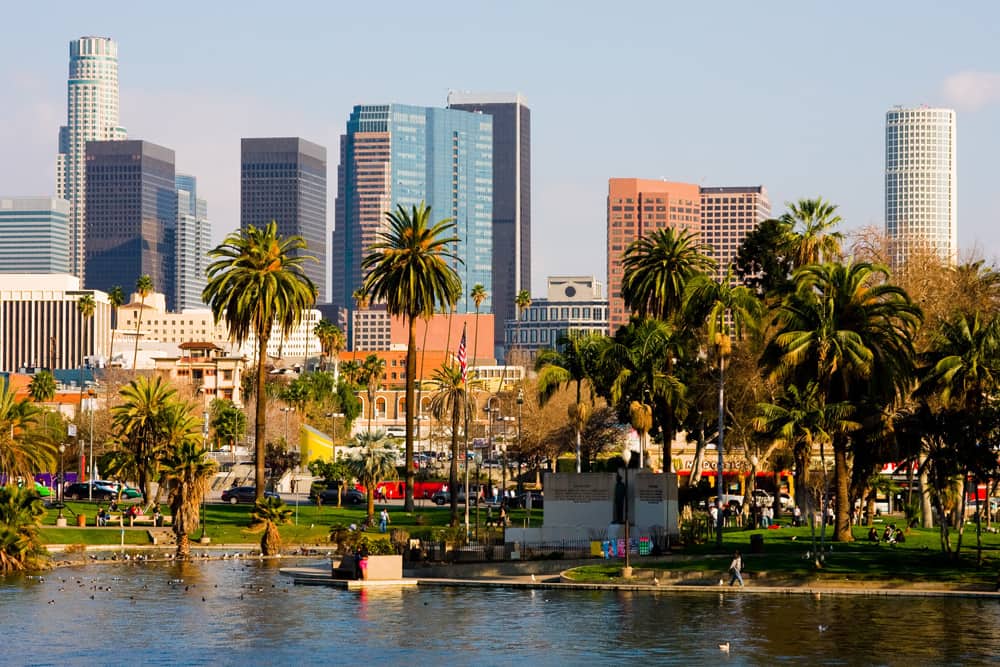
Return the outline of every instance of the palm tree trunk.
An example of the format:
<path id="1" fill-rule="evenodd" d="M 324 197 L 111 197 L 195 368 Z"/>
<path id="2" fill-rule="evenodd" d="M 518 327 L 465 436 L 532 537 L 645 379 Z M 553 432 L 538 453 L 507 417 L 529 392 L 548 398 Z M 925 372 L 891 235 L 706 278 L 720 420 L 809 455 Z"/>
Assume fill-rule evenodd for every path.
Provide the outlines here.
<path id="1" fill-rule="evenodd" d="M 408 316 L 408 337 L 405 398 L 406 403 L 405 420 L 405 481 L 404 512 L 414 512 L 414 488 L 415 476 L 413 468 L 414 452 L 413 426 L 415 413 L 414 402 L 415 396 L 416 362 L 416 323 L 415 318 L 412 314 Z"/>
<path id="2" fill-rule="evenodd" d="M 265 483 L 265 459 L 266 449 L 265 444 L 266 435 L 265 431 L 266 421 L 266 377 L 264 369 L 268 339 L 268 334 L 264 333 L 263 328 L 259 326 L 258 337 L 257 382 L 256 395 L 255 426 L 255 497 L 258 501 L 263 499 Z M 271 323 L 266 323 L 269 332 Z"/>
<path id="3" fill-rule="evenodd" d="M 187 560 L 190 556 L 190 540 L 185 530 L 179 530 L 176 526 L 174 531 L 177 541 L 176 557 L 180 560 Z"/>
<path id="4" fill-rule="evenodd" d="M 459 405 L 456 398 L 455 403 L 452 407 L 452 441 L 451 446 L 452 456 L 449 473 L 450 504 L 451 508 L 451 526 L 455 526 L 459 525 L 458 509 L 458 471 L 459 441 L 458 437 L 459 417 Z M 470 502 L 467 496 L 466 503 Z"/>
<path id="5" fill-rule="evenodd" d="M 850 480 L 850 475 L 848 466 L 846 442 L 843 442 L 842 437 L 835 437 L 834 442 L 835 471 L 837 494 L 836 498 L 835 519 L 836 525 L 834 539 L 840 542 L 854 542 L 851 520 L 851 511 L 848 485 Z"/>
<path id="6" fill-rule="evenodd" d="M 430 319 L 424 320 L 425 328 L 422 342 L 421 353 L 421 358 L 419 370 L 420 385 L 417 390 L 416 405 L 416 414 L 418 417 L 416 425 L 416 432 L 415 439 L 419 442 L 421 427 L 419 416 L 421 412 L 422 391 L 424 380 L 426 365 L 425 366 L 426 343 L 429 327 Z"/>
<path id="7" fill-rule="evenodd" d="M 137 370 L 136 366 L 137 360 L 137 356 L 140 333 L 141 333 L 141 322 L 144 306 L 145 296 L 142 296 L 140 303 L 140 309 L 137 316 L 137 320 L 136 337 L 134 345 L 134 353 L 132 370 L 134 375 Z"/>

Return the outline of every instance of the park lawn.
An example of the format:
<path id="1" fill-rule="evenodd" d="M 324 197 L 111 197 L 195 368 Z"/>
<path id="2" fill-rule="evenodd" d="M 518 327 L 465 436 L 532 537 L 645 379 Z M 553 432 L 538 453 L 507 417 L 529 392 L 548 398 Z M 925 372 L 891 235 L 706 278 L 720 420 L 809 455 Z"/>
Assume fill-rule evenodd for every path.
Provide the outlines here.
<path id="1" fill-rule="evenodd" d="M 69 527 L 65 528 L 43 527 L 38 531 L 43 544 L 61 544 L 74 545 L 78 544 L 97 545 L 118 545 L 122 543 L 122 534 L 120 530 L 109 528 L 83 528 Z M 147 545 L 151 543 L 148 533 L 143 529 L 132 529 L 126 528 L 124 532 L 124 545 Z"/>
<path id="2" fill-rule="evenodd" d="M 983 532 L 983 566 L 977 568 L 975 526 L 966 526 L 960 559 L 956 561 L 942 554 L 938 529 L 912 529 L 907 535 L 905 543 L 896 545 L 874 544 L 866 540 L 867 528 L 854 527 L 856 541 L 852 543 L 831 542 L 827 531 L 827 546 L 831 549 L 822 568 L 815 569 L 806 554 L 813 551 L 809 528 L 783 528 L 779 530 L 750 530 L 734 529 L 726 530 L 722 554 L 713 543 L 690 546 L 675 550 L 670 558 L 634 558 L 635 579 L 702 573 L 709 580 L 725 576 L 734 550 L 743 552 L 745 569 L 752 579 L 755 573 L 764 574 L 767 581 L 790 584 L 859 585 L 876 582 L 882 586 L 897 587 L 916 584 L 939 585 L 958 588 L 994 589 L 1000 566 L 1000 535 Z M 621 560 L 576 568 L 567 575 L 579 582 L 612 583 L 621 581 Z M 751 554 L 750 539 L 755 534 L 764 535 L 763 553 Z M 957 533 L 951 532 L 953 549 L 957 544 Z"/>

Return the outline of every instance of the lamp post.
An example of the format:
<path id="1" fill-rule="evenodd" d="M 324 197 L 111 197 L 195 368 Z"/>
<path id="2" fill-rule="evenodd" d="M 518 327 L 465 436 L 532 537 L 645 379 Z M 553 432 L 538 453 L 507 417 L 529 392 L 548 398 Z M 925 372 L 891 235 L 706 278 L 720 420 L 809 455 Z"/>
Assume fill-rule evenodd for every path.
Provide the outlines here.
<path id="1" fill-rule="evenodd" d="M 486 410 L 488 417 L 488 451 L 491 459 L 493 455 L 493 414 L 495 410 L 492 406 L 492 402 L 495 400 L 499 400 L 499 396 L 493 395 L 488 398 L 485 410 Z M 492 493 L 492 469 L 491 465 L 488 469 L 488 477 L 490 490 Z M 498 407 L 495 411 L 499 411 Z"/>
<path id="2" fill-rule="evenodd" d="M 64 455 L 66 448 L 65 444 L 60 444 L 58 448 L 60 453 L 60 467 L 58 493 L 58 497 L 59 513 L 57 517 L 57 526 L 66 526 L 66 521 L 63 515 L 64 497 L 65 475 Z"/>
<path id="3" fill-rule="evenodd" d="M 522 409 L 524 401 L 524 390 L 519 388 L 516 399 L 518 414 L 517 442 L 518 456 L 518 482 L 517 480 L 518 493 L 523 493 L 523 481 L 521 473 L 521 462 L 523 459 L 522 434 Z"/>
<path id="4" fill-rule="evenodd" d="M 88 403 L 90 410 L 89 446 L 90 463 L 91 473 L 91 480 L 96 479 L 96 463 L 94 459 L 93 443 L 94 439 L 94 414 L 96 406 L 96 392 L 92 389 L 88 389 Z"/>

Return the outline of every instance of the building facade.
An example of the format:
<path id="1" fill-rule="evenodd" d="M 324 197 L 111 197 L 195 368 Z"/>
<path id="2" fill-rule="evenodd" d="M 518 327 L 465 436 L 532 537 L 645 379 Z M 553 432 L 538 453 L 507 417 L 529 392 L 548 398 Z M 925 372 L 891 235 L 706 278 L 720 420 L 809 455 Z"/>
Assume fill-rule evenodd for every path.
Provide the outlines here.
<path id="1" fill-rule="evenodd" d="M 0 273 L 21 273 L 64 274 L 70 272 L 69 251 L 69 223 L 70 203 L 64 199 L 45 197 L 20 197 L 16 198 L 0 198 Z"/>
<path id="2" fill-rule="evenodd" d="M 1 274 L 0 279 L 0 371 L 9 372 L 33 368 L 76 369 L 105 356 L 107 352 L 111 325 L 111 308 L 106 292 L 81 289 L 79 278 L 66 274 Z M 85 318 L 78 309 L 79 299 L 85 295 L 93 296 L 96 308 L 92 317 Z"/>
<path id="3" fill-rule="evenodd" d="M 922 107 L 914 108 L 895 107 L 887 112 L 885 131 L 885 231 L 890 244 L 893 261 L 898 264 L 905 262 L 911 253 L 917 250 L 934 252 L 945 261 L 953 263 L 957 257 L 957 176 L 956 153 L 956 113 L 950 109 Z"/>
<path id="4" fill-rule="evenodd" d="M 272 221 L 276 221 L 279 234 L 286 237 L 293 235 L 302 236 L 307 247 L 298 253 L 318 260 L 304 262 L 302 266 L 304 272 L 316 285 L 319 302 L 327 299 L 327 163 L 326 147 L 296 137 L 284 138 L 244 138 L 241 142 L 241 226 L 245 229 L 251 225 L 261 229 Z"/>
<path id="5" fill-rule="evenodd" d="M 608 301 L 603 292 L 603 285 L 593 276 L 553 276 L 548 278 L 547 298 L 533 300 L 530 306 L 521 312 L 519 318 L 508 322 L 506 329 L 506 346 L 518 363 L 530 367 L 541 350 L 555 349 L 560 336 L 599 334 L 606 334 L 608 330 Z"/>
<path id="6" fill-rule="evenodd" d="M 479 314 L 478 319 L 475 314 L 436 314 L 428 318 L 420 318 L 416 324 L 415 333 L 418 350 L 444 354 L 452 358 L 456 357 L 464 330 L 466 337 L 466 352 L 468 365 L 493 363 L 494 342 L 493 337 L 494 326 L 492 314 Z M 354 339 L 348 349 L 367 352 L 372 351 L 406 350 L 408 343 L 408 324 L 404 318 L 390 316 L 383 306 L 376 306 L 352 312 L 352 330 Z"/>
<path id="7" fill-rule="evenodd" d="M 609 333 L 613 335 L 617 329 L 628 321 L 630 312 L 626 307 L 621 293 L 624 253 L 633 242 L 654 231 L 670 227 L 698 232 L 701 224 L 701 195 L 699 186 L 694 184 L 631 178 L 613 178 L 609 180 L 607 204 L 607 235 L 608 317 Z"/>
<path id="8" fill-rule="evenodd" d="M 700 208 L 701 212 L 700 241 L 711 247 L 711 255 L 718 267 L 716 277 L 721 280 L 725 275 L 729 266 L 734 262 L 740 246 L 748 233 L 753 230 L 762 222 L 771 217 L 771 207 L 766 189 L 762 186 L 738 186 L 734 187 L 700 187 Z"/>
<path id="9" fill-rule="evenodd" d="M 526 98 L 518 93 L 483 94 L 451 91 L 448 96 L 448 108 L 487 114 L 493 118 L 493 244 L 492 259 L 494 338 L 498 344 L 503 341 L 507 323 L 516 317 L 515 299 L 520 290 L 531 290 L 531 117 Z M 500 346 L 493 354 L 498 359 L 506 358 Z"/>
<path id="10" fill-rule="evenodd" d="M 241 384 L 242 374 L 246 363 L 244 357 L 227 355 L 223 347 L 210 342 L 186 342 L 179 345 L 180 355 L 154 358 L 154 367 L 157 373 L 170 380 L 173 386 L 179 387 L 186 384 L 190 387 L 192 394 L 201 397 L 205 411 L 214 399 L 230 400 L 237 405 L 242 405 Z"/>
<path id="11" fill-rule="evenodd" d="M 208 262 L 208 252 L 212 249 L 211 240 L 211 224 L 208 218 L 206 200 L 197 197 L 197 182 L 194 176 L 176 174 L 175 179 L 178 200 L 177 207 L 178 212 L 175 239 L 175 278 L 176 310 L 206 308 L 201 295 L 207 282 L 206 273 Z"/>
<path id="12" fill-rule="evenodd" d="M 355 107 L 348 119 L 346 133 L 342 135 L 332 259 L 332 303 L 340 309 L 355 310 L 353 294 L 362 284 L 361 262 L 386 226 L 385 214 L 400 205 L 408 208 L 424 202 L 431 207 L 431 222 L 451 217 L 458 240 L 450 250 L 463 261 L 452 262 L 462 281 L 462 295 L 456 307 L 459 314 L 475 311 L 468 294 L 473 285 L 481 283 L 492 294 L 492 256 L 493 121 L 489 115 L 449 109 L 389 104 Z M 491 313 L 492 299 L 488 299 L 480 309 Z"/>
<path id="13" fill-rule="evenodd" d="M 86 231 L 85 205 L 86 187 L 86 144 L 90 141 L 112 141 L 126 139 L 126 130 L 119 125 L 118 46 L 111 38 L 87 36 L 69 42 L 70 55 L 67 91 L 67 125 L 60 127 L 57 163 L 56 196 L 70 202 L 68 243 L 69 249 L 70 272 L 84 280 Z"/>
<path id="14" fill-rule="evenodd" d="M 141 275 L 150 275 L 155 290 L 165 292 L 167 308 L 172 310 L 176 303 L 175 280 L 175 251 L 177 216 L 177 201 L 173 151 L 146 141 L 131 140 L 91 142 L 87 143 L 86 212 L 86 286 L 107 292 L 117 285 L 129 290 Z"/>

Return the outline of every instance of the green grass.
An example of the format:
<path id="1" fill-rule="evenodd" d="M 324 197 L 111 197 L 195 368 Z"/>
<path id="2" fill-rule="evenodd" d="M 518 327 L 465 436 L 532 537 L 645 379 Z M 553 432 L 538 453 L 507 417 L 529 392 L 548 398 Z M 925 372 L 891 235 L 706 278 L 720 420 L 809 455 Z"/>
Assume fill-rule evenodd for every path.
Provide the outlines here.
<path id="1" fill-rule="evenodd" d="M 311 504 L 301 504 L 298 508 L 298 520 L 295 524 L 295 505 L 291 504 L 293 523 L 278 528 L 286 545 L 327 545 L 331 525 L 360 525 L 367 515 L 364 506 L 356 507 L 315 506 Z M 106 503 L 79 501 L 67 501 L 64 515 L 70 526 L 75 526 L 76 514 L 85 514 L 89 528 L 54 528 L 58 510 L 49 510 L 43 518 L 42 540 L 47 544 L 117 544 L 121 540 L 119 531 L 108 529 L 95 530 L 93 526 L 98 506 Z M 205 534 L 215 544 L 242 544 L 259 542 L 261 534 L 249 530 L 251 509 L 250 504 L 207 504 L 205 508 Z M 389 508 L 391 520 L 389 528 L 407 530 L 413 538 L 429 539 L 450 523 L 450 508 L 424 505 L 418 502 L 417 512 L 405 513 L 397 506 Z M 126 529 L 126 544 L 149 544 L 149 539 L 145 529 Z M 526 515 L 525 510 L 512 510 L 511 525 L 522 526 Z M 542 516 L 540 510 L 533 510 L 531 526 L 541 525 Z M 474 507 L 469 517 L 474 529 L 475 523 Z M 484 509 L 480 514 L 481 523 L 485 524 L 486 513 Z M 377 527 L 367 532 L 378 535 Z M 199 528 L 192 537 L 202 536 Z M 460 510 L 460 521 L 464 519 L 464 510 Z M 376 513 L 382 508 L 376 505 Z"/>
<path id="2" fill-rule="evenodd" d="M 891 587 L 916 583 L 993 590 L 997 582 L 1000 565 L 1000 535 L 983 532 L 983 566 L 977 568 L 975 525 L 968 525 L 965 530 L 960 558 L 956 560 L 941 553 L 938 529 L 913 529 L 907 534 L 905 543 L 896 545 L 875 544 L 867 541 L 867 528 L 854 528 L 855 543 L 830 542 L 827 531 L 827 544 L 831 549 L 822 568 L 815 569 L 811 558 L 804 557 L 812 548 L 809 528 L 783 528 L 779 530 L 727 530 L 724 534 L 724 547 L 721 554 L 714 543 L 697 545 L 675 550 L 675 555 L 664 558 L 634 558 L 633 563 L 636 579 L 700 574 L 709 580 L 725 576 L 734 550 L 743 552 L 745 568 L 750 574 L 763 573 L 766 581 L 791 584 L 862 585 L 876 581 Z M 621 581 L 621 560 L 575 568 L 570 575 L 575 581 L 605 583 Z M 757 533 L 764 536 L 763 554 L 750 553 L 750 538 Z M 957 544 L 957 533 L 951 532 L 953 549 Z"/>

